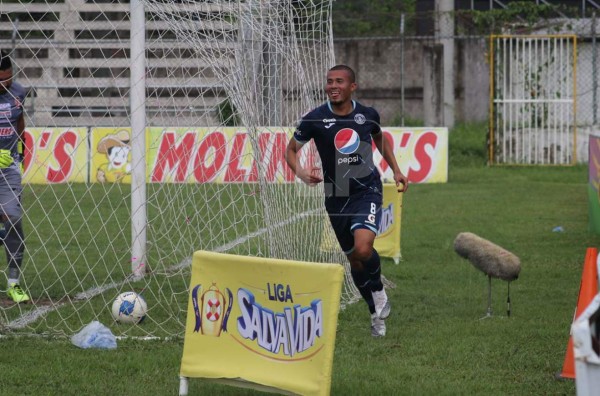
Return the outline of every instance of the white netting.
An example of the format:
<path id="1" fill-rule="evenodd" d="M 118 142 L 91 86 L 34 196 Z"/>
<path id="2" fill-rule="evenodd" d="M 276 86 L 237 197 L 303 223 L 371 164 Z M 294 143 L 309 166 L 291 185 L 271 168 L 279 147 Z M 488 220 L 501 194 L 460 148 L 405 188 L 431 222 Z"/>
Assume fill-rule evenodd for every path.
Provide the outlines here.
<path id="1" fill-rule="evenodd" d="M 201 249 L 230 253 L 300 260 L 347 263 L 341 252 L 321 250 L 323 230 L 327 225 L 320 189 L 294 182 L 283 156 L 292 126 L 299 116 L 324 100 L 322 87 L 325 70 L 334 64 L 329 1 L 143 1 L 146 11 L 145 78 L 146 162 L 138 165 L 131 160 L 132 118 L 136 109 L 130 109 L 130 66 L 140 59 L 131 59 L 130 40 L 140 26 L 132 26 L 128 3 L 89 0 L 27 1 L 4 2 L 0 28 L 0 47 L 12 52 L 14 79 L 28 90 L 26 105 L 27 144 L 31 154 L 25 166 L 23 205 L 25 209 L 26 256 L 21 280 L 34 303 L 15 305 L 4 296 L 4 282 L 0 280 L 0 332 L 71 334 L 94 319 L 110 325 L 110 305 L 118 293 L 129 290 L 142 292 L 149 304 L 149 316 L 142 326 L 111 326 L 116 335 L 165 337 L 183 335 L 192 252 Z M 146 168 L 147 241 L 146 276 L 138 280 L 132 276 L 132 238 L 131 169 L 139 165 Z M 348 280 L 344 289 L 343 304 L 355 300 L 359 294 Z M 315 160 L 314 148 L 307 147 L 304 161 Z"/>

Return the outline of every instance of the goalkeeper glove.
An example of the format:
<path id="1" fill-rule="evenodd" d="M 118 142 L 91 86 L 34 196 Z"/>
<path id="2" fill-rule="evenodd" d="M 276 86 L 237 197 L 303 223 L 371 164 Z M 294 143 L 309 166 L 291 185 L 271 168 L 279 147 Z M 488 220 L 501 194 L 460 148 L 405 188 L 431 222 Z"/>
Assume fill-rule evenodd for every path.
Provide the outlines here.
<path id="1" fill-rule="evenodd" d="M 0 168 L 6 168 L 13 164 L 14 160 L 11 154 L 11 151 L 6 149 L 0 149 Z"/>

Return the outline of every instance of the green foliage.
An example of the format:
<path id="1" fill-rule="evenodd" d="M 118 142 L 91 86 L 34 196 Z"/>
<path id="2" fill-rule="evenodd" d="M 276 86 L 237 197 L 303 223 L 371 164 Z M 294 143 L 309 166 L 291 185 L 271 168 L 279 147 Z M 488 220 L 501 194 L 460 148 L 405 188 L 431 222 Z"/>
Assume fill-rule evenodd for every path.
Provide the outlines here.
<path id="1" fill-rule="evenodd" d="M 531 29 L 540 23 L 552 18 L 556 18 L 562 15 L 572 15 L 576 14 L 576 10 L 568 8 L 563 5 L 539 4 L 529 1 L 517 1 L 508 3 L 506 8 L 498 8 L 491 10 L 482 11 L 474 10 L 459 12 L 462 18 L 469 17 L 477 30 L 481 32 L 488 33 L 494 32 L 499 33 L 506 28 L 517 26 Z"/>
<path id="2" fill-rule="evenodd" d="M 405 115 L 404 120 L 401 115 L 397 114 L 399 115 L 394 116 L 389 123 L 390 126 L 399 127 L 406 126 L 410 126 L 415 127 L 422 126 L 424 125 L 423 120 L 410 117 L 411 116 L 406 116 Z"/>
<path id="3" fill-rule="evenodd" d="M 227 99 L 219 103 L 217 107 L 217 114 L 221 125 L 228 126 L 237 126 L 241 124 L 238 113 L 236 111 L 234 106 L 229 99 Z"/>
<path id="4" fill-rule="evenodd" d="M 414 13 L 415 5 L 415 0 L 377 0 L 369 1 L 346 0 L 342 1 L 333 1 L 333 8 L 332 16 L 333 24 L 333 30 L 335 37 L 357 37 L 380 36 L 397 36 L 400 32 L 400 22 L 402 13 Z"/>
<path id="5" fill-rule="evenodd" d="M 465 123 L 459 124 L 453 129 L 449 135 L 449 167 L 460 166 L 482 166 L 486 164 L 488 159 L 488 153 L 487 138 L 488 128 L 487 123 Z"/>

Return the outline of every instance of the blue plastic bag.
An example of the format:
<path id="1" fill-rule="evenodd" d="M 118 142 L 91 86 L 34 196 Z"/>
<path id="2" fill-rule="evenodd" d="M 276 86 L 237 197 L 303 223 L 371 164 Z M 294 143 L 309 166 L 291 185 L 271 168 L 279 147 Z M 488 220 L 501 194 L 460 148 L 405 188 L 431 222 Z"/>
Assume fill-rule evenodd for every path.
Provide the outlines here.
<path id="1" fill-rule="evenodd" d="M 98 321 L 93 321 L 82 329 L 80 332 L 72 336 L 71 341 L 75 346 L 85 349 L 92 348 L 111 349 L 115 349 L 117 346 L 116 338 L 109 329 Z"/>

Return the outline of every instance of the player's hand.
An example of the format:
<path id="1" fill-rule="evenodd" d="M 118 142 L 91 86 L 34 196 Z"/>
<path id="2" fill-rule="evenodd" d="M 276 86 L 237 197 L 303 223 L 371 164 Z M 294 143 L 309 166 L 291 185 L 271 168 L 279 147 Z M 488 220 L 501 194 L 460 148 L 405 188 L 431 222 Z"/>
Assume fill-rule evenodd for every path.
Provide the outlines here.
<path id="1" fill-rule="evenodd" d="M 12 156 L 11 151 L 6 149 L 0 149 L 0 168 L 6 168 L 13 164 L 14 160 Z"/>
<path id="2" fill-rule="evenodd" d="M 396 172 L 394 172 L 394 180 L 396 184 L 397 188 L 398 193 L 402 192 L 403 193 L 407 191 L 408 187 L 408 180 L 406 176 L 400 171 L 399 170 Z"/>
<path id="3" fill-rule="evenodd" d="M 305 183 L 311 186 L 313 186 L 323 181 L 321 174 L 321 169 L 317 167 L 312 167 L 310 168 L 300 168 L 297 172 L 297 176 Z"/>

